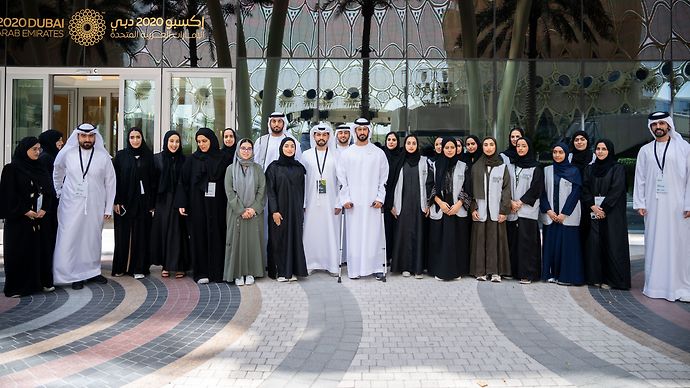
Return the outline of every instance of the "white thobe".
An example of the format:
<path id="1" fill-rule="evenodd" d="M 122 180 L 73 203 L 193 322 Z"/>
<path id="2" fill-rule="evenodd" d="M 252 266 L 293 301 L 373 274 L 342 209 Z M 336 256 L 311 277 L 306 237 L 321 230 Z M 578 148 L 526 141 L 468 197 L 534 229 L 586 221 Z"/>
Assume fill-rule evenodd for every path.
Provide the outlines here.
<path id="1" fill-rule="evenodd" d="M 369 143 L 364 146 L 352 145 L 341 154 L 338 163 L 338 177 L 342 184 L 341 195 L 341 205 L 350 202 L 355 206 L 346 210 L 346 233 L 347 259 L 348 277 L 353 278 L 370 275 L 374 273 L 382 272 L 385 259 L 385 238 L 383 230 L 383 219 L 381 209 L 372 208 L 373 201 L 385 202 L 385 185 L 388 175 L 389 167 L 384 152 L 373 144 Z"/>
<path id="2" fill-rule="evenodd" d="M 342 216 L 334 214 L 336 208 L 342 207 L 338 204 L 340 182 L 338 182 L 336 168 L 338 160 L 337 153 L 332 150 L 327 151 L 318 151 L 314 148 L 303 153 L 301 162 L 306 169 L 305 186 L 305 208 L 303 241 L 305 257 L 308 270 L 326 270 L 332 273 L 337 273 L 340 260 L 340 225 Z M 317 182 L 322 179 L 326 181 L 326 193 L 319 193 Z M 316 154 L 318 152 L 318 164 Z"/>
<path id="3" fill-rule="evenodd" d="M 654 141 L 643 146 L 638 153 L 633 199 L 633 209 L 647 209 L 647 214 L 644 219 L 645 227 L 645 282 L 643 293 L 650 298 L 662 298 L 672 301 L 682 298 L 690 298 L 690 258 L 687 240 L 690 235 L 690 218 L 683 218 L 683 211 L 690 211 L 690 146 L 686 141 L 673 138 L 669 146 L 662 174 L 654 154 L 654 146 L 660 164 L 663 159 L 664 149 L 667 144 Z M 657 189 L 657 180 L 663 176 L 664 189 Z"/>
<path id="4" fill-rule="evenodd" d="M 104 215 L 111 215 L 115 196 L 116 184 L 115 172 L 109 155 L 105 151 L 96 147 L 85 180 L 84 195 L 80 195 L 79 186 L 83 180 L 82 171 L 78 149 L 69 149 L 70 154 L 56 160 L 53 177 L 56 193 L 60 200 L 58 210 L 58 227 L 53 266 L 54 283 L 65 284 L 88 279 L 101 274 L 101 250 Z M 86 170 L 91 150 L 81 150 L 84 169 Z"/>
<path id="5" fill-rule="evenodd" d="M 279 158 L 279 150 L 280 144 L 285 137 L 289 137 L 295 140 L 296 146 L 296 152 L 295 159 L 300 160 L 302 154 L 299 141 L 290 133 L 284 131 L 282 136 L 273 136 L 269 134 L 264 135 L 257 139 L 254 148 L 254 160 L 257 164 L 261 165 L 264 171 L 265 172 L 270 164 Z"/>

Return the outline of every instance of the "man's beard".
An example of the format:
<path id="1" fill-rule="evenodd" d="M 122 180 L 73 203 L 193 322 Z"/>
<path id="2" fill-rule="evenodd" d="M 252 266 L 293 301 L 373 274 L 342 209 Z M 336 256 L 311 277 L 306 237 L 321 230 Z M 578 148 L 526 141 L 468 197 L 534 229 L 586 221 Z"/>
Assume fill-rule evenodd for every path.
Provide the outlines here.
<path id="1" fill-rule="evenodd" d="M 361 135 L 357 135 L 358 140 L 364 142 L 362 141 L 366 141 L 368 138 L 368 134 L 359 134 Z"/>
<path id="2" fill-rule="evenodd" d="M 656 129 L 654 132 L 654 136 L 658 138 L 664 137 L 664 136 L 669 132 L 662 129 Z"/>
<path id="3" fill-rule="evenodd" d="M 272 132 L 278 134 L 282 132 L 283 130 L 283 128 L 281 127 L 279 128 L 271 126 L 271 128 L 270 128 Z"/>
<path id="4" fill-rule="evenodd" d="M 92 148 L 93 147 L 93 143 L 89 142 L 85 142 L 80 144 L 80 147 L 86 150 L 88 150 Z"/>
<path id="5" fill-rule="evenodd" d="M 339 144 L 346 145 L 348 145 L 350 141 L 350 137 L 349 136 L 343 140 L 339 137 L 338 140 Z"/>
<path id="6" fill-rule="evenodd" d="M 326 140 L 316 140 L 316 144 L 321 147 L 325 146 L 327 142 Z"/>

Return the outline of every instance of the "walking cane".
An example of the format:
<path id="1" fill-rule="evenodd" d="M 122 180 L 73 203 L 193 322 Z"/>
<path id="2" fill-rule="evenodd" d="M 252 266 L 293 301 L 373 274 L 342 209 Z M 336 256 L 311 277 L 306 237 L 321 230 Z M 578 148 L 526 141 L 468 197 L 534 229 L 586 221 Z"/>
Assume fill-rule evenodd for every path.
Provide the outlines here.
<path id="1" fill-rule="evenodd" d="M 338 276 L 337 282 L 342 284 L 342 281 L 341 277 L 342 273 L 343 253 L 344 237 L 345 215 L 345 209 L 343 206 L 342 211 L 341 221 L 340 236 L 340 250 Z"/>
<path id="2" fill-rule="evenodd" d="M 383 275 L 381 279 L 381 281 L 385 283 L 386 282 L 387 270 L 387 254 L 386 247 L 385 232 L 385 228 L 384 211 L 382 206 L 381 211 L 381 230 L 382 234 L 381 235 L 383 238 L 383 248 L 382 246 L 384 260 L 383 265 Z"/>

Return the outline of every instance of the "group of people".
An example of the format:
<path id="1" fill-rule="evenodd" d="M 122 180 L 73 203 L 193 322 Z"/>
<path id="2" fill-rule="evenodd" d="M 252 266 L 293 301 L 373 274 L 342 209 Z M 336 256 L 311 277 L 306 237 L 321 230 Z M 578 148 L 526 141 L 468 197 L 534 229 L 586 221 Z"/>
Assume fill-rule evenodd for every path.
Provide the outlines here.
<path id="1" fill-rule="evenodd" d="M 349 125 L 316 124 L 309 133 L 311 147 L 303 152 L 289 130 L 286 116 L 278 111 L 268 118 L 268 133 L 256 140 L 238 139 L 230 127 L 222 132 L 222 149 L 213 130 L 201 127 L 196 134 L 197 151 L 185 157 L 179 132 L 166 132 L 161 153 L 152 154 L 139 127 L 128 130 L 126 147 L 110 161 L 99 134 L 89 123 L 78 126 L 60 151 L 59 131 L 45 131 L 45 141 L 30 137 L 20 140 L 11 163 L 4 168 L 0 188 L 5 229 L 5 295 L 14 297 L 53 289 L 53 284 L 71 283 L 78 290 L 87 281 L 108 282 L 100 273 L 100 235 L 104 220 L 114 216 L 115 236 L 112 276 L 146 277 L 152 265 L 162 265 L 162 277 L 183 278 L 190 270 L 198 284 L 226 281 L 245 286 L 266 275 L 281 282 L 295 281 L 319 269 L 338 276 L 344 262 L 350 279 L 371 276 L 384 280 L 387 271 L 417 278 L 427 275 L 446 282 L 469 274 L 481 282 L 515 278 L 525 285 L 538 280 L 568 285 L 590 284 L 605 288 L 630 289 L 630 258 L 627 237 L 625 169 L 616 161 L 613 142 L 602 138 L 592 145 L 586 132 L 575 132 L 569 144 L 557 143 L 552 148 L 553 163 L 542 168 L 536 157 L 534 147 L 521 128 L 511 129 L 509 147 L 501 153 L 494 137 L 436 138 L 433 156 L 422 156 L 420 140 L 412 133 L 401 142 L 396 133 L 389 133 L 382 148 L 371 143 L 372 124 L 362 117 Z M 646 217 L 647 251 L 645 295 L 673 300 L 690 298 L 690 271 L 675 242 L 688 227 L 690 204 L 688 144 L 674 132 L 670 115 L 651 114 L 650 122 L 657 165 L 645 160 L 649 145 L 642 147 L 636 173 L 635 207 Z M 667 266 L 683 265 L 669 284 Z M 669 199 L 675 206 L 657 206 L 653 199 Z M 663 141 L 661 126 L 667 139 L 666 148 L 658 152 L 656 144 Z M 674 230 L 663 217 L 678 217 Z M 676 187 L 686 191 L 676 196 Z M 27 253 L 25 246 L 37 247 Z"/>

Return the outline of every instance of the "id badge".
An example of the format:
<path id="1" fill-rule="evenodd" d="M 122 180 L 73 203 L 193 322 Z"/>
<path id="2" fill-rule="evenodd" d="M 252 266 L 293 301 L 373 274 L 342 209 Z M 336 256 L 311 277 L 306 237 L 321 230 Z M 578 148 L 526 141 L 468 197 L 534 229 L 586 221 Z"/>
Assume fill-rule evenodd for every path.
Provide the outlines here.
<path id="1" fill-rule="evenodd" d="M 664 194 L 668 193 L 668 189 L 664 178 L 663 175 L 657 177 L 656 182 L 656 193 L 659 194 Z"/>
<path id="2" fill-rule="evenodd" d="M 216 193 L 216 182 L 208 182 L 207 189 L 205 193 L 205 197 L 215 197 Z"/>
<path id="3" fill-rule="evenodd" d="M 595 196 L 594 198 L 594 202 L 596 206 L 601 207 L 602 204 L 605 199 L 605 197 L 603 196 Z"/>
<path id="4" fill-rule="evenodd" d="M 39 194 L 37 198 L 36 211 L 37 211 L 41 210 L 43 202 L 43 195 L 41 194 Z"/>
<path id="5" fill-rule="evenodd" d="M 77 197 L 81 197 L 86 198 L 87 191 L 88 185 L 86 180 L 85 179 L 76 184 L 75 190 L 75 194 Z"/>
<path id="6" fill-rule="evenodd" d="M 144 185 L 143 187 L 143 183 L 140 179 L 140 194 L 143 195 L 145 194 Z"/>
<path id="7" fill-rule="evenodd" d="M 327 193 L 326 186 L 326 180 L 324 179 L 320 179 L 322 180 L 317 180 L 318 195 L 319 194 L 325 194 Z"/>

